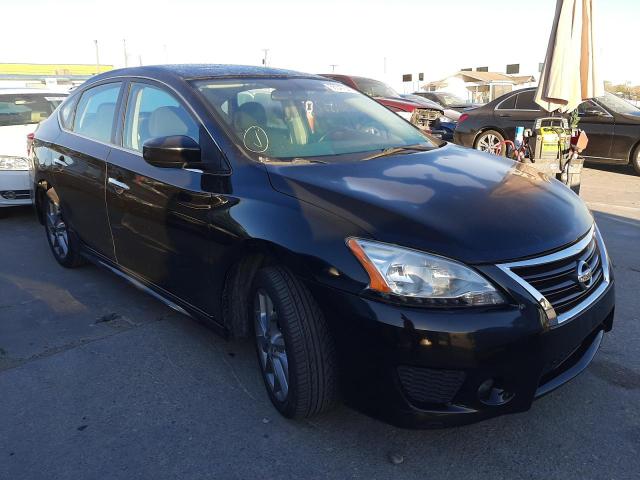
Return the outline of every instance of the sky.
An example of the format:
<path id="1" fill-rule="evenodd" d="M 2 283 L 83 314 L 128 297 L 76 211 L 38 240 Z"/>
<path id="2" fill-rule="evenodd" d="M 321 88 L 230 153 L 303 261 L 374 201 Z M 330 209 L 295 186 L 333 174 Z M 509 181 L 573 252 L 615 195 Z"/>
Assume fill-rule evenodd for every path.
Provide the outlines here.
<path id="1" fill-rule="evenodd" d="M 100 62 L 121 67 L 125 64 L 123 42 L 126 38 L 128 65 L 168 63 L 226 63 L 260 65 L 266 48 L 269 65 L 314 73 L 331 72 L 368 76 L 384 80 L 401 90 L 401 74 L 423 72 L 426 80 L 437 80 L 466 67 L 489 66 L 491 70 L 503 71 L 507 63 L 521 63 L 521 74 L 537 74 L 537 64 L 544 61 L 556 0 L 393 0 L 300 0 L 225 0 L 112 0 L 108 1 L 78 0 L 0 0 L 3 40 L 0 44 L 0 63 L 96 63 L 94 39 L 98 41 Z M 630 81 L 640 85 L 640 63 L 636 60 L 640 43 L 637 22 L 640 17 L 640 0 L 596 0 L 597 42 L 603 79 L 618 83 Z"/>

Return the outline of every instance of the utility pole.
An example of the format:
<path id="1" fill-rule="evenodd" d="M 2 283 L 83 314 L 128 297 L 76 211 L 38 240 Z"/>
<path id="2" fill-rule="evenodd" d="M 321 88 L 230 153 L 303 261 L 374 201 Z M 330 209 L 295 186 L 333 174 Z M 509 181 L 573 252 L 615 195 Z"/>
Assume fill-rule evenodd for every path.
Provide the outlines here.
<path id="1" fill-rule="evenodd" d="M 332 69 L 332 73 L 336 72 L 335 71 L 335 68 L 340 65 L 336 64 L 331 64 L 329 65 Z"/>
<path id="2" fill-rule="evenodd" d="M 164 58 L 165 64 L 168 64 L 168 53 L 167 44 L 163 44 Z"/>
<path id="3" fill-rule="evenodd" d="M 268 65 L 268 53 L 270 49 L 262 49 L 263 53 L 263 58 L 262 63 L 264 67 L 267 67 Z"/>
<path id="4" fill-rule="evenodd" d="M 99 57 L 99 53 L 98 40 L 94 40 L 95 49 L 96 59 L 96 74 L 100 73 L 100 69 L 99 68 L 100 64 Z"/>
<path id="5" fill-rule="evenodd" d="M 123 39 L 123 48 L 124 62 L 124 66 L 127 67 L 128 67 L 128 56 L 127 52 L 126 39 Z"/>
<path id="6" fill-rule="evenodd" d="M 142 61 L 142 57 L 140 53 L 138 56 L 139 64 L 141 66 L 143 65 Z"/>

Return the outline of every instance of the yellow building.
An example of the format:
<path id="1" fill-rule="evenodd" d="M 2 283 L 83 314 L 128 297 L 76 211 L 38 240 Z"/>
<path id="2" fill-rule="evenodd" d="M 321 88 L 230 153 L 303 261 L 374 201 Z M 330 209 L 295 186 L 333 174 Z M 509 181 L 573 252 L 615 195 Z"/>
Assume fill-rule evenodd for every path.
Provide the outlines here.
<path id="1" fill-rule="evenodd" d="M 35 76 L 43 77 L 52 76 L 90 76 L 99 73 L 105 72 L 114 69 L 113 65 L 79 64 L 37 64 L 15 63 L 0 63 L 0 75 L 23 75 L 32 77 Z"/>

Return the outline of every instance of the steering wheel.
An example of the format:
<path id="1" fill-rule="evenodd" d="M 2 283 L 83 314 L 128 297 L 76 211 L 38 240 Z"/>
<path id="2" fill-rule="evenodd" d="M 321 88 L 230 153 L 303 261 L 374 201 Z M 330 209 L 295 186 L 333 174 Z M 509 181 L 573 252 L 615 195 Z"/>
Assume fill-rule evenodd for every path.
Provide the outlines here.
<path id="1" fill-rule="evenodd" d="M 340 128 L 342 129 L 333 130 L 322 135 L 317 141 L 318 144 L 327 140 L 340 140 L 344 135 L 348 133 L 349 130 L 345 128 Z"/>

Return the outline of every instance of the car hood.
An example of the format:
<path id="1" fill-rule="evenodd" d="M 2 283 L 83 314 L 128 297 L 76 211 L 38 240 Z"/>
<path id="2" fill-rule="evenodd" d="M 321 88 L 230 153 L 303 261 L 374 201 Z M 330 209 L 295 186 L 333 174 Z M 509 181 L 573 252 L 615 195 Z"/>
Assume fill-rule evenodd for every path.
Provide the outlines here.
<path id="1" fill-rule="evenodd" d="M 574 242 L 588 231 L 593 222 L 591 214 L 579 197 L 563 185 L 522 164 L 495 156 L 448 144 L 434 151 L 406 154 L 350 163 L 291 165 L 266 165 L 274 189 L 282 193 L 315 205 L 352 221 L 376 239 L 434 253 L 473 264 L 492 263 L 526 257 L 557 249 Z"/>
<path id="2" fill-rule="evenodd" d="M 384 105 L 388 106 L 392 106 L 406 111 L 412 111 L 417 108 L 430 108 L 421 104 L 407 99 L 394 97 L 372 97 L 376 100 Z M 443 111 L 439 108 L 432 108 L 434 110 Z"/>
<path id="3" fill-rule="evenodd" d="M 37 127 L 37 123 L 32 124 L 4 126 L 0 127 L 0 155 L 14 156 L 23 157 L 27 157 L 27 135 L 34 132 Z"/>

